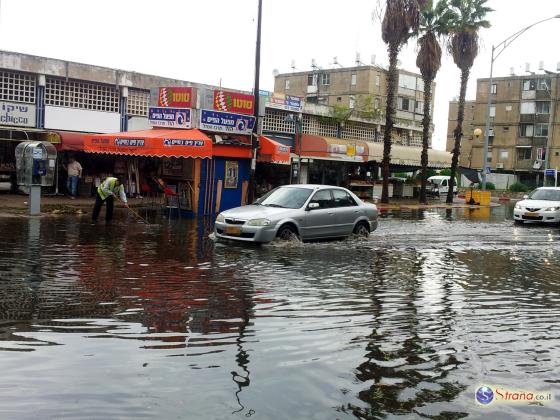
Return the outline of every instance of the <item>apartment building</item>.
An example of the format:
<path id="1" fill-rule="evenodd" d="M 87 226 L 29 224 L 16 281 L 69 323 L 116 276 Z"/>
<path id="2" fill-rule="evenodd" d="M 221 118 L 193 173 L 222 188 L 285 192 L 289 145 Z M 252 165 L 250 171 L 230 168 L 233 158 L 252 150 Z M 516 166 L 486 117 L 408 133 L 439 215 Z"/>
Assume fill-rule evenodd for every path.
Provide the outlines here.
<path id="1" fill-rule="evenodd" d="M 558 108 L 558 73 L 546 72 L 542 74 L 515 75 L 493 79 L 491 89 L 489 144 L 487 165 L 493 173 L 514 174 L 518 180 L 532 186 L 542 184 L 544 170 L 547 166 L 551 168 L 560 168 L 560 133 L 557 126 L 560 119 L 560 112 Z M 463 127 L 462 152 L 460 162 L 461 166 L 483 169 L 484 138 L 487 108 L 489 79 L 477 79 L 476 100 L 466 102 L 465 123 Z M 453 132 L 456 124 L 457 102 L 451 102 L 449 114 L 447 150 L 451 152 Z M 482 136 L 475 136 L 473 131 L 478 128 L 482 130 Z"/>
<path id="2" fill-rule="evenodd" d="M 364 114 L 364 111 L 374 111 L 374 119 L 384 123 L 384 111 L 386 103 L 387 89 L 387 70 L 375 65 L 363 65 L 345 68 L 321 69 L 317 67 L 310 71 L 287 73 L 275 75 L 275 91 L 283 94 L 303 97 L 307 103 L 332 106 L 339 105 L 352 109 L 356 115 Z M 422 128 L 421 124 L 424 106 L 423 93 L 424 86 L 421 75 L 400 69 L 398 84 L 396 122 L 397 134 L 397 142 L 402 141 L 405 145 L 421 147 L 422 141 Z M 435 94 L 435 83 L 433 87 Z"/>

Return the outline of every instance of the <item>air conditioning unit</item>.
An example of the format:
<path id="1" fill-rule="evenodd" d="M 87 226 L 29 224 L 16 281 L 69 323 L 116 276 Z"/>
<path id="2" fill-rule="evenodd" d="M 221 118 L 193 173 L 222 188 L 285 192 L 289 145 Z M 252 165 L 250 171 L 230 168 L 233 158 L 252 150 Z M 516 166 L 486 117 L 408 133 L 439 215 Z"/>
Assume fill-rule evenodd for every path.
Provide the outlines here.
<path id="1" fill-rule="evenodd" d="M 533 169 L 540 169 L 542 165 L 542 161 L 538 160 L 535 160 L 533 165 Z"/>
<path id="2" fill-rule="evenodd" d="M 502 163 L 496 163 L 496 169 L 502 169 L 504 168 L 504 164 Z"/>

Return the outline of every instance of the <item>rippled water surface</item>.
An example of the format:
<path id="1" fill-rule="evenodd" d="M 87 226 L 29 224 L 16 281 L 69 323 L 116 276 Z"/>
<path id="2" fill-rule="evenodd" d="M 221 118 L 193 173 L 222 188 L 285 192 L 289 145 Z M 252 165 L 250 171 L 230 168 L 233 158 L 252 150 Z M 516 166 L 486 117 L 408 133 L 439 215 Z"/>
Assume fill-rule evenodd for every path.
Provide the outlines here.
<path id="1" fill-rule="evenodd" d="M 214 243 L 209 237 L 211 222 L 162 219 L 149 227 L 122 216 L 111 225 L 90 226 L 88 217 L 0 218 L 0 419 L 52 418 L 319 419 L 354 418 L 560 418 L 560 232 L 558 227 L 513 226 L 508 208 L 393 213 L 380 221 L 380 227 L 369 239 L 303 244 L 248 246 Z M 481 383 L 516 389 L 551 391 L 557 400 L 545 405 L 477 405 L 473 394 Z"/>

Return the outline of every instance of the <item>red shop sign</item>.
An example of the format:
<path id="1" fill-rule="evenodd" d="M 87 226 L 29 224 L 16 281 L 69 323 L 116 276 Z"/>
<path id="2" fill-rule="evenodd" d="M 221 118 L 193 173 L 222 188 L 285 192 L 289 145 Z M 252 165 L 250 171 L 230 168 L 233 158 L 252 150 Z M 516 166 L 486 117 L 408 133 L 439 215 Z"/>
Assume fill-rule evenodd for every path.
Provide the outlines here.
<path id="1" fill-rule="evenodd" d="M 159 87 L 158 107 L 163 107 L 186 108 L 191 108 L 193 103 L 193 87 Z"/>
<path id="2" fill-rule="evenodd" d="M 228 112 L 241 114 L 252 115 L 254 114 L 254 96 L 245 94 L 216 90 L 214 93 L 214 109 L 218 111 Z"/>

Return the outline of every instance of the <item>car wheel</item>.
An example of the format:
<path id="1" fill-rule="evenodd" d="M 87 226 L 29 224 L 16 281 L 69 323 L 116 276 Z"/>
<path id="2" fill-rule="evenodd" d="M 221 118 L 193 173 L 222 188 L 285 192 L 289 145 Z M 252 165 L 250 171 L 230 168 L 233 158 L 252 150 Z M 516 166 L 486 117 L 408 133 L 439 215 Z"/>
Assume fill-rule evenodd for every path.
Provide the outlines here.
<path id="1" fill-rule="evenodd" d="M 278 230 L 277 234 L 277 238 L 281 240 L 287 240 L 285 241 L 291 240 L 298 239 L 298 236 L 296 231 L 295 228 L 290 225 L 284 225 Z"/>
<path id="2" fill-rule="evenodd" d="M 355 227 L 353 231 L 354 234 L 360 237 L 368 237 L 370 233 L 369 227 L 363 222 L 359 222 Z"/>

